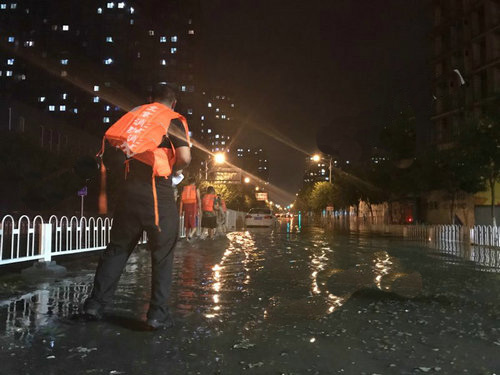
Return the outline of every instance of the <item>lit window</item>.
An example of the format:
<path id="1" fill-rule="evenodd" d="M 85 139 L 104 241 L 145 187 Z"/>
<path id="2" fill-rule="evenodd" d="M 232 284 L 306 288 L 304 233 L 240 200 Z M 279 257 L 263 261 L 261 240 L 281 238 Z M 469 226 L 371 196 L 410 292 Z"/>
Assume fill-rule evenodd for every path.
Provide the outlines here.
<path id="1" fill-rule="evenodd" d="M 208 105 L 208 107 L 212 107 L 212 103 L 209 102 Z"/>
<path id="2" fill-rule="evenodd" d="M 193 114 L 193 110 L 192 109 L 188 109 L 187 112 L 190 116 L 191 115 Z"/>
<path id="3" fill-rule="evenodd" d="M 166 43 L 167 39 L 165 36 L 161 36 L 160 39 L 160 43 Z"/>
<path id="4" fill-rule="evenodd" d="M 1 5 L 0 3 L 0 9 L 7 9 L 7 4 L 2 3 Z"/>
<path id="5" fill-rule="evenodd" d="M 7 60 L 7 65 L 14 65 L 14 63 L 15 59 L 11 58 Z"/>
<path id="6" fill-rule="evenodd" d="M 161 63 L 162 66 L 166 66 L 166 64 L 167 64 L 165 59 L 163 59 L 162 58 Z"/>
<path id="7" fill-rule="evenodd" d="M 66 106 L 64 105 L 60 105 L 59 108 L 60 111 L 66 111 Z"/>
<path id="8" fill-rule="evenodd" d="M 99 103 L 100 99 L 99 96 L 95 96 L 94 98 L 93 96 L 93 102 L 95 103 Z"/>
<path id="9" fill-rule="evenodd" d="M 188 31 L 189 36 L 190 35 L 194 35 L 195 34 L 194 29 L 193 31 L 192 29 Z"/>
<path id="10" fill-rule="evenodd" d="M 67 98 L 67 93 L 63 93 L 61 96 L 63 100 L 66 100 Z"/>
<path id="11" fill-rule="evenodd" d="M 189 136 L 192 137 L 192 131 L 188 131 Z"/>
<path id="12" fill-rule="evenodd" d="M 93 92 L 98 92 L 100 88 L 99 87 L 98 85 L 94 85 L 93 90 L 95 91 Z"/>
<path id="13" fill-rule="evenodd" d="M 226 115 L 222 115 L 221 118 L 224 119 L 226 118 Z"/>
<path id="14" fill-rule="evenodd" d="M 107 8 L 109 9 L 113 9 L 115 5 L 114 2 L 108 2 L 107 4 Z"/>
<path id="15" fill-rule="evenodd" d="M 133 25 L 134 24 L 134 20 L 132 19 L 130 19 L 130 25 Z"/>
<path id="16" fill-rule="evenodd" d="M 68 59 L 61 59 L 60 61 L 62 65 L 67 65 L 68 63 Z"/>
<path id="17" fill-rule="evenodd" d="M 106 38 L 106 42 L 109 43 L 113 43 L 113 38 L 111 36 L 107 36 Z"/>
<path id="18" fill-rule="evenodd" d="M 205 116 L 203 116 L 205 115 L 201 116 L 201 120 L 205 120 Z"/>
<path id="19" fill-rule="evenodd" d="M 6 75 L 7 77 L 11 77 L 13 75 L 12 71 L 6 71 Z"/>
<path id="20" fill-rule="evenodd" d="M 110 111 L 111 107 L 108 105 L 105 106 L 105 111 Z"/>
<path id="21" fill-rule="evenodd" d="M 171 38 L 171 42 L 175 42 L 174 43 L 178 41 L 178 40 L 177 36 L 172 36 Z"/>
<path id="22" fill-rule="evenodd" d="M 177 52 L 177 48 L 176 47 L 172 47 L 171 50 L 171 54 L 175 54 Z"/>
<path id="23" fill-rule="evenodd" d="M 124 2 L 120 2 L 119 4 L 118 2 L 118 7 L 119 9 L 123 9 L 125 7 L 125 3 Z"/>
<path id="24" fill-rule="evenodd" d="M 234 108 L 235 105 L 232 103 L 231 106 L 232 107 Z"/>
<path id="25" fill-rule="evenodd" d="M 76 108 L 74 108 L 73 111 L 76 115 L 78 113 L 78 109 Z"/>
<path id="26" fill-rule="evenodd" d="M 34 41 L 28 40 L 30 41 L 26 41 L 24 44 L 25 47 L 33 47 L 34 45 Z"/>
<path id="27" fill-rule="evenodd" d="M 16 9 L 17 8 L 17 4 L 16 3 L 12 3 L 10 7 L 12 9 Z"/>
<path id="28" fill-rule="evenodd" d="M 48 109 L 50 110 L 48 111 L 55 111 L 55 106 L 53 105 L 49 105 Z"/>
<path id="29" fill-rule="evenodd" d="M 212 132 L 211 129 L 208 129 L 207 132 L 208 133 L 210 134 Z"/>
<path id="30" fill-rule="evenodd" d="M 221 144 L 224 145 L 225 145 L 225 141 L 222 141 Z"/>
<path id="31" fill-rule="evenodd" d="M 8 38 L 8 42 L 10 43 L 14 43 L 15 41 L 15 37 L 11 36 L 9 37 Z"/>
<path id="32" fill-rule="evenodd" d="M 44 102 L 46 98 L 44 97 L 39 97 L 38 100 L 38 102 Z"/>
<path id="33" fill-rule="evenodd" d="M 133 14 L 134 14 L 135 10 L 132 6 L 130 9 L 130 13 Z"/>
<path id="34" fill-rule="evenodd" d="M 104 60 L 104 64 L 107 65 L 111 65 L 113 63 L 113 59 L 112 58 L 108 58 Z"/>
<path id="35" fill-rule="evenodd" d="M 214 116 L 218 119 L 219 119 L 219 115 Z"/>
<path id="36" fill-rule="evenodd" d="M 216 134 L 215 137 L 217 140 L 219 138 L 219 134 Z"/>
<path id="37" fill-rule="evenodd" d="M 62 31 L 68 31 L 69 29 L 69 25 L 63 25 L 62 27 Z"/>
<path id="38" fill-rule="evenodd" d="M 184 92 L 186 91 L 186 86 L 184 85 L 181 86 L 181 91 Z"/>
<path id="39" fill-rule="evenodd" d="M 102 14 L 102 8 L 98 8 L 97 11 L 98 14 Z"/>
<path id="40" fill-rule="evenodd" d="M 155 35 L 154 30 L 149 30 L 148 34 L 149 32 L 149 36 L 154 36 Z"/>
<path id="41" fill-rule="evenodd" d="M 103 117 L 103 123 L 109 123 L 110 121 L 109 117 Z"/>

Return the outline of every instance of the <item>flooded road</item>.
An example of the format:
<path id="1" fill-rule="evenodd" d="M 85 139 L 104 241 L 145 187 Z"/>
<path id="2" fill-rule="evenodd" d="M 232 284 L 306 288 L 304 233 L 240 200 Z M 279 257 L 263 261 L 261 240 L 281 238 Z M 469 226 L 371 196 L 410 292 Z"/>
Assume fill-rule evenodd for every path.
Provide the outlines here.
<path id="1" fill-rule="evenodd" d="M 182 241 L 177 248 L 171 304 L 176 327 L 160 332 L 145 332 L 140 320 L 145 318 L 149 298 L 150 268 L 149 253 L 144 249 L 137 250 L 129 261 L 106 319 L 101 322 L 84 322 L 72 318 L 89 292 L 97 260 L 96 254 L 69 260 L 57 259 L 70 271 L 63 280 L 23 280 L 16 275 L 1 278 L 0 325 L 0 374 L 353 374 L 500 374 L 500 265 L 495 262 L 473 262 L 470 253 L 484 251 L 459 248 L 433 249 L 424 244 L 385 237 L 308 227 L 299 232 L 287 221 L 274 228 L 232 232 L 226 238 L 189 243 Z M 484 250 L 493 259 L 498 256 L 494 251 Z"/>

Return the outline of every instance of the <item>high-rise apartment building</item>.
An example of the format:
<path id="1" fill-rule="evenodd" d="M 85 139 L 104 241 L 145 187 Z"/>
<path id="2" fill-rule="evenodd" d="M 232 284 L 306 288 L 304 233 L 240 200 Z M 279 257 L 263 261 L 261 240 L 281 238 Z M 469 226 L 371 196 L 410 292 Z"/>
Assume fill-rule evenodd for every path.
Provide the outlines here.
<path id="1" fill-rule="evenodd" d="M 500 2 L 492 0 L 433 0 L 434 28 L 432 34 L 434 51 L 433 55 L 434 79 L 433 85 L 435 106 L 434 110 L 432 139 L 433 143 L 442 146 L 451 143 L 464 118 L 473 113 L 480 114 L 491 100 L 497 97 L 500 87 Z"/>
<path id="2" fill-rule="evenodd" d="M 305 170 L 303 180 L 304 185 L 308 185 L 313 184 L 317 182 L 322 182 L 329 181 L 330 171 L 331 166 L 337 166 L 337 160 L 330 160 L 329 156 L 322 155 L 318 155 L 306 157 L 305 162 Z"/>
<path id="3" fill-rule="evenodd" d="M 194 122 L 196 109 L 195 97 L 196 59 L 196 46 L 199 5 L 197 0 L 175 0 L 139 2 L 134 0 L 122 1 L 87 0 L 83 2 L 74 0 L 51 1 L 47 0 L 0 0 L 0 94 L 3 104 L 0 111 L 4 112 L 9 109 L 9 116 L 23 116 L 15 103 L 20 103 L 48 116 L 96 135 L 100 135 L 127 110 L 136 105 L 146 102 L 151 93 L 151 87 L 158 82 L 167 82 L 178 86 L 180 94 L 178 110 L 186 115 L 189 122 Z M 36 122 L 36 118 L 25 121 Z"/>
<path id="4" fill-rule="evenodd" d="M 236 118 L 235 105 L 235 101 L 233 96 L 226 93 L 222 90 L 208 90 L 202 92 L 200 103 L 200 126 L 195 135 L 207 149 L 213 153 L 220 152 L 225 152 L 228 156 L 232 149 L 231 144 L 238 129 L 238 123 Z"/>
<path id="5" fill-rule="evenodd" d="M 265 183 L 269 182 L 269 166 L 267 152 L 261 147 L 245 147 L 244 145 L 240 145 L 235 147 L 235 152 L 236 158 L 234 158 L 234 163 L 239 167 L 250 174 L 259 178 L 261 183 Z"/>

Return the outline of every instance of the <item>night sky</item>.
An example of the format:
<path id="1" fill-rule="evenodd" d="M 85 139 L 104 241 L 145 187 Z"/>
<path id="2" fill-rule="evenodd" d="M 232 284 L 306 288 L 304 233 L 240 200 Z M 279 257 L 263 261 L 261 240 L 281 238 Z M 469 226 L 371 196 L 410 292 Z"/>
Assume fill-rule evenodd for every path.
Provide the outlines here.
<path id="1" fill-rule="evenodd" d="M 408 104 L 416 111 L 419 128 L 428 127 L 432 95 L 430 90 L 431 10 L 423 0 L 347 0 L 314 1 L 281 0 L 212 0 L 202 2 L 202 72 L 208 86 L 223 88 L 234 94 L 247 130 L 241 137 L 253 145 L 263 145 L 269 151 L 272 183 L 294 194 L 301 186 L 306 155 L 259 133 L 252 125 L 273 129 L 287 136 L 302 149 L 311 153 L 317 151 L 316 138 L 319 129 L 323 126 L 322 138 L 328 138 L 340 148 L 341 156 L 355 160 L 366 156 L 370 146 L 376 144 L 378 131 L 395 111 Z"/>

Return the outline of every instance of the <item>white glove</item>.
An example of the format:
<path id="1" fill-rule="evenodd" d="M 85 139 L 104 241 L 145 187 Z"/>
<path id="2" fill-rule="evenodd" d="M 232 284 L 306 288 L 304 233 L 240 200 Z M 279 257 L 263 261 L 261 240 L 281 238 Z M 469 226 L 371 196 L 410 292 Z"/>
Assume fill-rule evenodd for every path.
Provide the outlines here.
<path id="1" fill-rule="evenodd" d="M 178 174 L 180 175 L 173 175 L 172 178 L 172 186 L 177 186 L 184 178 L 183 174 Z"/>

